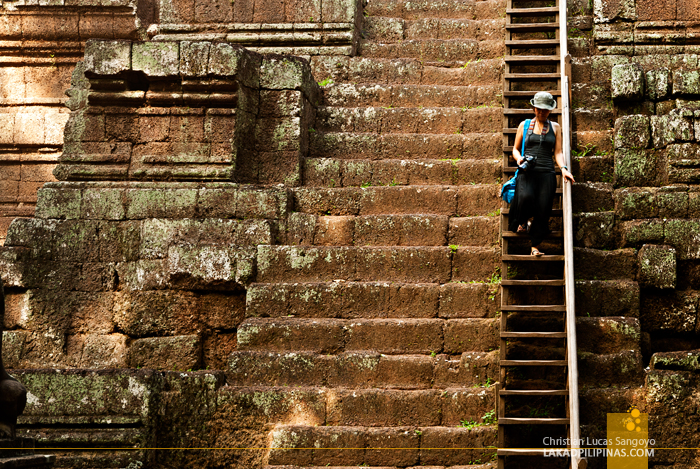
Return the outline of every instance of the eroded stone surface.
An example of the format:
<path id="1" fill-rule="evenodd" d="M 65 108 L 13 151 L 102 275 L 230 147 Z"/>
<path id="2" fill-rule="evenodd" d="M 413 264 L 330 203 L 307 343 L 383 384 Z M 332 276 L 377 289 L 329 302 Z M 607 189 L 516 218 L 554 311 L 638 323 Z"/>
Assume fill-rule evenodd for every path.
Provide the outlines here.
<path id="1" fill-rule="evenodd" d="M 649 245 L 644 245 L 639 253 L 639 282 L 644 286 L 662 289 L 673 289 L 676 285 L 676 253 L 675 249 L 669 246 Z"/>

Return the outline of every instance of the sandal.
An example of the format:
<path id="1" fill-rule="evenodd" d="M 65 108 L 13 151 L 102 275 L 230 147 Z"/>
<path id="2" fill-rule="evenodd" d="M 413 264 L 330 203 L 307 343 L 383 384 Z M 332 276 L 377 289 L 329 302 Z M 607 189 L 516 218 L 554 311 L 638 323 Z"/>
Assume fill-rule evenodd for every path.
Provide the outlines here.
<path id="1" fill-rule="evenodd" d="M 531 255 L 534 256 L 539 257 L 544 255 L 545 254 L 537 249 L 538 248 L 532 247 L 531 250 Z"/>

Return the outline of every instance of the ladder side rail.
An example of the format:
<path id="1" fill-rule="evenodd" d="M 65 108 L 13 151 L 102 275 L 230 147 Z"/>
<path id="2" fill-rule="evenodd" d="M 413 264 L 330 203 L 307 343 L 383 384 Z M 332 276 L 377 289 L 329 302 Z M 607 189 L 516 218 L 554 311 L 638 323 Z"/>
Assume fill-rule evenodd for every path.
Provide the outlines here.
<path id="1" fill-rule="evenodd" d="M 569 433 L 570 441 L 572 469 L 584 468 L 587 466 L 585 458 L 582 462 L 579 452 L 574 450 L 580 449 L 580 426 L 578 380 L 575 305 L 575 291 L 573 235 L 572 192 L 572 184 L 562 180 L 563 192 L 562 204 L 563 212 L 565 267 L 565 281 L 566 317 L 568 372 L 570 429 Z M 567 71 L 569 67 L 568 46 L 567 11 L 567 4 L 566 0 L 560 0 L 559 7 L 560 65 L 561 81 L 562 135 L 565 164 L 571 168 L 570 90 L 569 77 Z"/>

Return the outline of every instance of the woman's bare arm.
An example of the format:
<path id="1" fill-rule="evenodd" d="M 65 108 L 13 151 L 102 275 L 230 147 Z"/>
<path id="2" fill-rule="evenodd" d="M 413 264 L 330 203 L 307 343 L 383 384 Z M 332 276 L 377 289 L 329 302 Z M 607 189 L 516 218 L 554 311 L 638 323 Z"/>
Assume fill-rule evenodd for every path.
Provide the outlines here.
<path id="1" fill-rule="evenodd" d="M 514 159 L 519 167 L 523 159 L 523 155 L 522 157 L 520 150 L 522 146 L 524 127 L 524 121 L 519 124 L 519 125 L 517 130 L 512 154 Z"/>
<path id="2" fill-rule="evenodd" d="M 562 175 L 565 181 L 575 182 L 572 174 L 569 169 L 565 165 L 564 155 L 563 152 L 562 135 L 561 126 L 557 123 L 551 123 L 555 128 L 556 133 L 555 154 L 555 159 L 558 165 L 562 170 Z"/>

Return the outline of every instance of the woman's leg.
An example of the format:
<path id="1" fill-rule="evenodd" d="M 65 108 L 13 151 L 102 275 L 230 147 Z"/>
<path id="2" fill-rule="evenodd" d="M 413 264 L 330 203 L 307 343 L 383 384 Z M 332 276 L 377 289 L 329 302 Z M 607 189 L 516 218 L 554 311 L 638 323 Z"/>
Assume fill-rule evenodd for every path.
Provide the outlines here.
<path id="1" fill-rule="evenodd" d="M 533 206 L 536 200 L 536 187 L 533 183 L 531 175 L 527 173 L 519 174 L 514 198 L 510 206 L 509 219 L 509 231 L 517 231 L 519 226 L 525 226 L 529 218 L 533 217 Z"/>
<path id="2" fill-rule="evenodd" d="M 553 174 L 537 174 L 538 184 L 540 189 L 534 202 L 536 208 L 533 217 L 532 224 L 530 230 L 531 244 L 533 248 L 538 248 L 539 246 L 549 233 L 549 219 L 551 215 L 554 198 L 556 191 L 556 176 Z"/>

